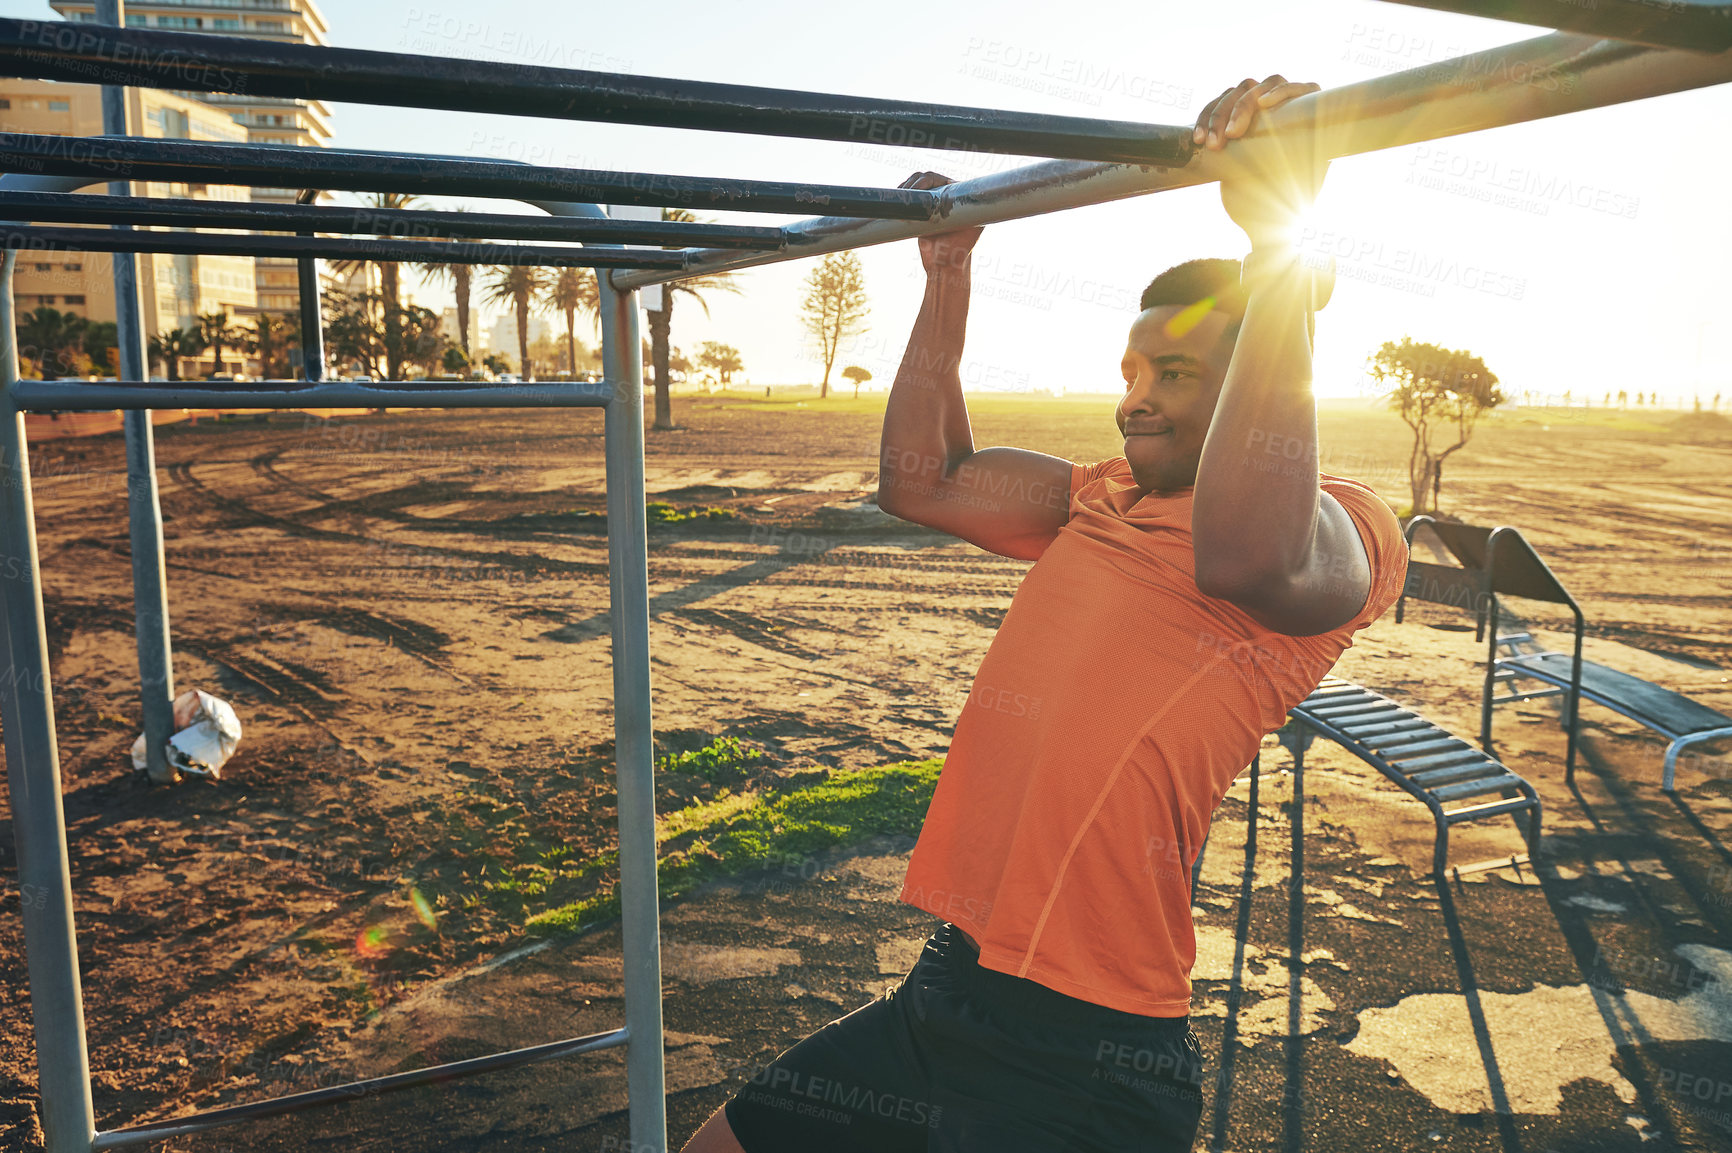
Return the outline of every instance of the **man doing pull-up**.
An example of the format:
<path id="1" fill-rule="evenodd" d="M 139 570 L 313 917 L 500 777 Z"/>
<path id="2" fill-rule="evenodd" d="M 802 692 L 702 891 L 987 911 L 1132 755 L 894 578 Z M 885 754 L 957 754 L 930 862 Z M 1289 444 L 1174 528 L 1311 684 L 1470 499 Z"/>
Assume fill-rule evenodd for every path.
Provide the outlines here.
<path id="1" fill-rule="evenodd" d="M 1196 260 L 1165 271 L 1145 289 L 1120 362 L 1125 392 L 1115 411 L 1123 455 L 1087 464 L 1017 448 L 974 448 L 959 374 L 977 227 L 919 240 L 927 291 L 884 417 L 878 505 L 887 513 L 956 535 L 996 554 L 1033 561 L 977 673 L 904 879 L 901 899 L 942 919 L 901 985 L 791 1046 L 712 1116 L 686 1147 L 687 1153 L 1056 1153 L 1190 1150 L 1201 1113 L 1202 1059 L 1188 1017 L 1195 950 L 1189 876 L 1217 804 L 1268 734 L 1319 682 L 1354 638 L 1397 599 L 1408 557 L 1395 515 L 1367 486 L 1319 473 L 1309 334 L 1320 288 L 1291 245 L 1292 216 L 1314 197 L 1324 166 L 1301 156 L 1222 179 L 1222 203 L 1252 241 L 1246 261 Z M 1249 129 L 1260 112 L 1317 88 L 1272 77 L 1225 91 L 1198 117 L 1195 142 L 1217 152 Z M 933 188 L 947 180 L 922 172 L 903 186 Z"/>

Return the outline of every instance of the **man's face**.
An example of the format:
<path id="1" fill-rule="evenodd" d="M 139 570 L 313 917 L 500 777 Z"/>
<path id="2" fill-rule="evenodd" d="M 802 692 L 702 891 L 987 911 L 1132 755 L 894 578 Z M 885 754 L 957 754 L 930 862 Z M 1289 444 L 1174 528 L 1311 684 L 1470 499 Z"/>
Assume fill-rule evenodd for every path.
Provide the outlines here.
<path id="1" fill-rule="evenodd" d="M 1117 425 L 1125 437 L 1124 453 L 1137 485 L 1145 491 L 1172 491 L 1194 485 L 1202 449 L 1233 347 L 1222 337 L 1233 318 L 1213 310 L 1199 319 L 1180 306 L 1162 306 L 1143 311 L 1131 326 L 1121 367 L 1127 390 L 1115 413 Z"/>

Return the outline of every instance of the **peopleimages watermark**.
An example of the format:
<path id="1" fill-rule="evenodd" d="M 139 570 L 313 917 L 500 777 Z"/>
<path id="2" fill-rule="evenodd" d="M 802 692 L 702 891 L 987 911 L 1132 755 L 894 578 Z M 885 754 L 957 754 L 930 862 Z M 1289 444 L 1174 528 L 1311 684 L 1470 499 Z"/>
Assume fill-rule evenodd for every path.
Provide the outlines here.
<path id="1" fill-rule="evenodd" d="M 957 71 L 974 79 L 1030 91 L 1070 102 L 1099 106 L 1109 96 L 1177 109 L 1190 109 L 1194 99 L 1194 89 L 1147 74 L 1076 56 L 1063 55 L 1013 42 L 975 36 L 969 38 Z"/>
<path id="2" fill-rule="evenodd" d="M 983 901 L 975 896 L 938 888 L 928 890 L 916 884 L 908 889 L 904 901 L 947 921 L 963 920 L 975 924 L 982 924 L 987 920 L 993 907 L 993 901 Z"/>
<path id="3" fill-rule="evenodd" d="M 74 72 L 96 82 L 136 84 L 139 74 L 180 80 L 182 86 L 205 92 L 245 93 L 247 76 L 216 65 L 203 57 L 177 48 L 162 50 L 141 46 L 126 39 L 118 29 L 103 25 L 23 20 L 18 25 L 19 41 L 25 45 L 85 57 L 81 60 L 69 60 L 63 55 L 26 51 L 21 55 L 27 61 L 52 65 L 59 70 Z"/>
<path id="4" fill-rule="evenodd" d="M 972 256 L 971 289 L 976 296 L 1027 306 L 1043 311 L 1052 311 L 1056 301 L 1064 300 L 1130 315 L 1137 313 L 1139 289 L 1078 274 L 1071 268 L 977 252 Z M 921 270 L 910 269 L 909 276 L 925 276 Z"/>
<path id="5" fill-rule="evenodd" d="M 1409 157 L 1410 169 L 1405 182 L 1424 188 L 1445 192 L 1538 215 L 1548 215 L 1553 205 L 1562 204 L 1627 219 L 1636 219 L 1640 203 L 1639 197 L 1524 166 L 1511 165 L 1461 150 L 1426 143 L 1415 148 Z"/>
<path id="6" fill-rule="evenodd" d="M 1477 263 L 1403 246 L 1390 246 L 1380 238 L 1308 225 L 1301 229 L 1297 244 L 1303 263 L 1312 268 L 1324 269 L 1333 258 L 1337 278 L 1354 279 L 1432 297 L 1441 284 L 1517 302 L 1525 297 L 1527 280 Z"/>
<path id="7" fill-rule="evenodd" d="M 1432 37 L 1385 26 L 1353 23 L 1341 60 L 1385 72 L 1415 71 L 1423 81 L 1449 87 L 1477 90 L 1513 85 L 1530 86 L 1549 93 L 1573 94 L 1579 82 L 1575 71 L 1556 60 L 1531 60 L 1505 47 L 1465 54 L 1461 45 L 1440 44 Z"/>
<path id="8" fill-rule="evenodd" d="M 1050 484 L 1037 480 L 1031 481 L 1012 470 L 964 462 L 949 476 L 947 463 L 943 458 L 886 443 L 880 457 L 881 472 L 891 490 L 938 498 L 954 503 L 998 509 L 998 500 L 1057 509 L 1067 508 L 1069 500 L 1069 477 L 1061 484 Z"/>
<path id="9" fill-rule="evenodd" d="M 1677 1096 L 1685 1099 L 1680 1110 L 1711 1122 L 1725 1129 L 1732 1129 L 1732 1108 L 1720 1108 L 1732 1098 L 1732 1083 L 1708 1075 L 1686 1070 L 1662 1067 L 1659 1080 L 1661 1088 L 1670 1090 Z"/>
<path id="10" fill-rule="evenodd" d="M 631 59 L 553 38 L 535 30 L 497 27 L 490 22 L 436 8 L 410 7 L 405 12 L 398 44 L 399 50 L 444 54 L 461 45 L 465 57 L 487 52 L 515 63 L 585 70 L 633 71 Z"/>
<path id="11" fill-rule="evenodd" d="M 914 1126 L 937 1127 L 943 1107 L 922 1100 L 845 1080 L 819 1076 L 773 1064 L 757 1066 L 749 1078 L 749 1084 L 757 1088 L 741 1090 L 740 1098 L 802 1116 L 849 1126 L 858 1115 L 871 1115 L 882 1119 L 901 1121 Z"/>

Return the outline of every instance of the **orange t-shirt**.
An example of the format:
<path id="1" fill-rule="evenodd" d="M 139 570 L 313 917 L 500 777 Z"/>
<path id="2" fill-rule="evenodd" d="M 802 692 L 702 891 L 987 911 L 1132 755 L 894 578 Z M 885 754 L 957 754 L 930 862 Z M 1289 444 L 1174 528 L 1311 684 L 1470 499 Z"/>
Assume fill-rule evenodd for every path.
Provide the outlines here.
<path id="1" fill-rule="evenodd" d="M 981 965 L 1035 981 L 1069 996 L 1143 1016 L 1186 1016 L 1195 950 L 1189 875 L 1218 802 L 1270 733 L 1328 672 L 1356 633 L 1394 604 L 1404 583 L 1408 552 L 1395 515 L 1368 486 L 1324 475 L 1320 486 L 1342 504 L 1360 530 L 1373 574 L 1367 603 L 1357 618 L 1329 633 L 1299 638 L 1269 631 L 1231 603 L 1202 594 L 1194 582 L 1190 491 L 1142 494 L 1122 457 L 1073 467 L 1067 519 L 1024 578 L 973 682 L 906 875 L 900 900 L 960 926 L 979 942 Z"/>

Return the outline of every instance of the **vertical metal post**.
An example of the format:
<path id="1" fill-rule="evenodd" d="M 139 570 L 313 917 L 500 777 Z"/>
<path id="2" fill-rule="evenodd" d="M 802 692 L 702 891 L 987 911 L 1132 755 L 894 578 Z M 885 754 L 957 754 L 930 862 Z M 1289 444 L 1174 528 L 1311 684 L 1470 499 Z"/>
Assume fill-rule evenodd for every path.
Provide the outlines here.
<path id="1" fill-rule="evenodd" d="M 318 260 L 312 258 L 300 258 L 297 263 L 297 274 L 303 369 L 307 381 L 322 381 L 326 379 L 325 353 L 322 332 L 322 310 L 320 292 Z M 303 190 L 297 198 L 297 203 L 311 204 L 317 199 L 318 190 Z M 312 232 L 303 232 L 298 235 L 311 236 Z"/>
<path id="2" fill-rule="evenodd" d="M 178 775 L 166 759 L 165 746 L 173 731 L 172 703 L 174 692 L 160 501 L 156 475 L 153 429 L 149 410 L 134 410 L 124 413 L 129 513 L 137 647 L 148 776 L 154 783 L 172 783 Z M 145 380 L 148 376 L 135 258 L 133 253 L 116 253 L 112 256 L 119 356 L 118 375 L 120 380 Z M 125 88 L 107 84 L 101 89 L 104 131 L 108 135 L 127 135 Z M 116 26 L 124 26 L 124 0 L 96 0 L 96 22 Z M 130 196 L 130 183 L 123 180 L 109 183 L 110 195 Z"/>
<path id="3" fill-rule="evenodd" d="M 95 1130 L 92 1105 L 58 757 L 48 670 L 48 657 L 23 415 L 12 406 L 12 388 L 18 380 L 13 281 L 16 252 L 7 250 L 0 264 L 0 552 L 6 562 L 0 574 L 0 644 L 5 665 L 0 670 L 0 710 L 20 886 L 20 898 L 36 1045 L 43 1127 L 48 1153 L 88 1153 Z"/>
<path id="4" fill-rule="evenodd" d="M 615 292 L 603 279 L 601 290 L 604 371 L 614 395 L 605 412 L 606 498 L 608 525 L 613 682 L 614 687 L 623 954 L 631 1149 L 650 1151 L 666 1150 L 665 1098 L 650 679 L 642 361 L 636 292 Z"/>

